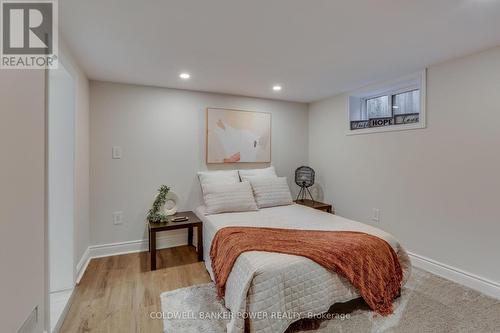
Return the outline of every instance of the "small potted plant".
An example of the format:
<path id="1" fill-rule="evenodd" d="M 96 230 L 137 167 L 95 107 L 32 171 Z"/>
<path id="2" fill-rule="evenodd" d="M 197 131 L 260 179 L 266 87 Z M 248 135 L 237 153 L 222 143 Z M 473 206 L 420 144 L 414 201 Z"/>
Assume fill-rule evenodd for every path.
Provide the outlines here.
<path id="1" fill-rule="evenodd" d="M 158 189 L 158 193 L 154 201 L 150 210 L 148 211 L 147 220 L 152 223 L 159 223 L 167 221 L 167 214 L 163 213 L 161 210 L 165 203 L 167 199 L 167 195 L 171 188 L 165 185 L 163 185 Z"/>

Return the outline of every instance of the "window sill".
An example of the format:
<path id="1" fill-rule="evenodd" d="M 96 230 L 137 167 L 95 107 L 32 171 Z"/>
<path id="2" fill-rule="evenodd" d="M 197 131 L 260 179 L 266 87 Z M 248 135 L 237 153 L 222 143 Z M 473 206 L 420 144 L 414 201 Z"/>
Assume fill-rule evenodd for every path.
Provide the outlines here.
<path id="1" fill-rule="evenodd" d="M 416 123 L 418 124 L 400 125 L 396 125 L 384 127 L 370 128 L 354 130 L 348 130 L 345 134 L 349 136 L 354 135 L 358 135 L 378 133 L 386 132 L 403 131 L 419 129 L 425 129 L 426 125 L 423 123 Z"/>

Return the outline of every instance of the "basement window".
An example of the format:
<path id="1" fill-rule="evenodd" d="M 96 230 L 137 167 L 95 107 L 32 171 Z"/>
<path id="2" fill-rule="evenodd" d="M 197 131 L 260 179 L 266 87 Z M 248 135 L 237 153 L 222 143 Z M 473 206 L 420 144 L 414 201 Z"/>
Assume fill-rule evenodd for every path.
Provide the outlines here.
<path id="1" fill-rule="evenodd" d="M 350 93 L 348 99 L 348 129 L 347 134 L 360 134 L 414 129 L 425 128 L 425 88 L 426 78 L 425 71 L 408 76 L 386 83 L 373 85 L 367 88 Z"/>

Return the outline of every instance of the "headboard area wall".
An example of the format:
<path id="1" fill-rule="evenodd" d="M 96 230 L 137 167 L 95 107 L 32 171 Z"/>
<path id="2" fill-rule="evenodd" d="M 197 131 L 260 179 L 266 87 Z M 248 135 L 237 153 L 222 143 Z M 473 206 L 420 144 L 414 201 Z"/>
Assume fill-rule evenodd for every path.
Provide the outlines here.
<path id="1" fill-rule="evenodd" d="M 273 164 L 279 176 L 286 176 L 293 194 L 299 190 L 293 183 L 293 173 L 297 167 L 308 162 L 308 111 L 307 104 L 216 94 L 114 83 L 90 81 L 91 139 L 91 245 L 104 244 L 140 240 L 145 238 L 144 217 L 160 184 L 169 185 L 180 198 L 179 210 L 195 209 L 202 201 L 201 192 L 196 173 L 201 170 L 236 169 L 266 167 Z M 271 163 L 206 164 L 206 108 L 234 109 L 270 113 L 272 117 L 271 128 Z M 123 212 L 123 225 L 114 225 L 112 217 L 114 212 Z M 121 158 L 112 158 L 113 147 L 118 147 L 121 152 Z"/>

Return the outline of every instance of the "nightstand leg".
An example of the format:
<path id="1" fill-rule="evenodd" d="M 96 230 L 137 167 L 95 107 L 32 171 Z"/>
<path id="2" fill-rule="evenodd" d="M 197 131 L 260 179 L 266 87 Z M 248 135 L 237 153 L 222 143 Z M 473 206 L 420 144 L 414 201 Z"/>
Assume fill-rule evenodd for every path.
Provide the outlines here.
<path id="1" fill-rule="evenodd" d="M 188 245 L 193 246 L 193 227 L 188 227 Z"/>
<path id="2" fill-rule="evenodd" d="M 203 227 L 199 226 L 197 228 L 197 235 L 198 257 L 198 261 L 203 261 L 203 245 L 202 232 L 202 228 Z"/>
<path id="3" fill-rule="evenodd" d="M 151 257 L 151 271 L 156 270 L 156 232 L 154 231 L 152 231 L 150 237 L 150 245 L 151 249 L 150 253 Z"/>

